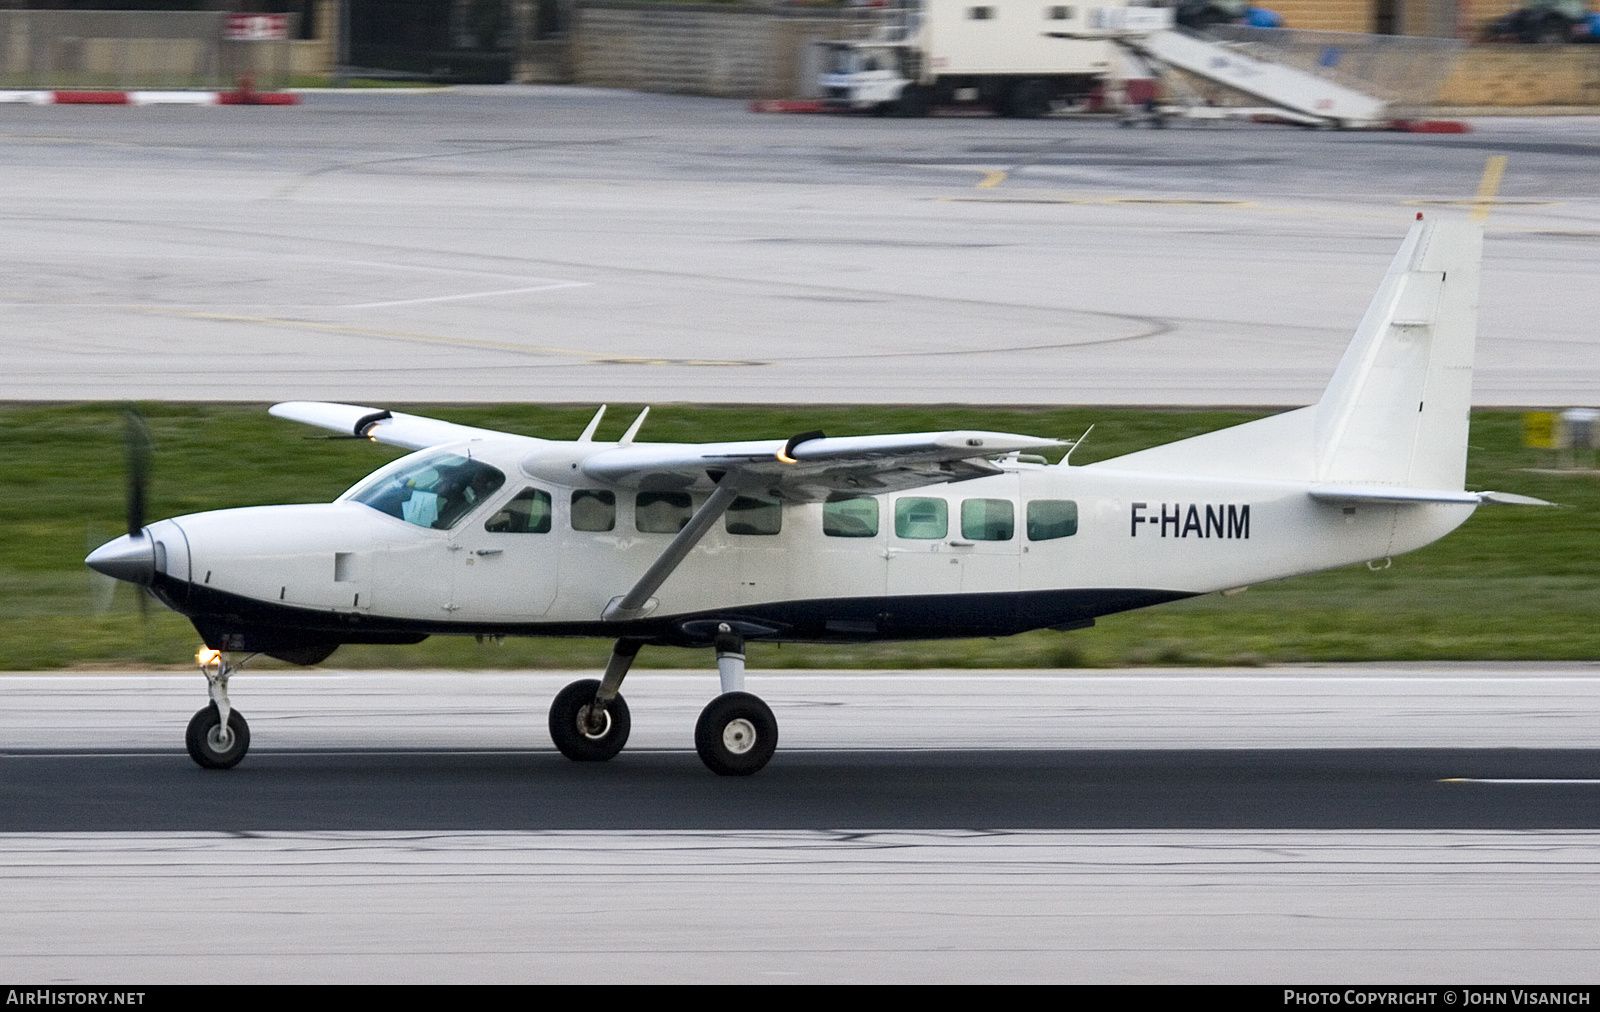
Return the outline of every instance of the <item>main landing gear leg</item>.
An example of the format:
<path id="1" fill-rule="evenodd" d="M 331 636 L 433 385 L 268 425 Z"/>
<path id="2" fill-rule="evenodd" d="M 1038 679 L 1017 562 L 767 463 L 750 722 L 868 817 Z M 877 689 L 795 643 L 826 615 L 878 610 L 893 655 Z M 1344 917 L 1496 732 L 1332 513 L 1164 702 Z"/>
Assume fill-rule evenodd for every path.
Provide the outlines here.
<path id="1" fill-rule="evenodd" d="M 727 622 L 719 625 L 719 632 L 715 642 L 718 670 L 723 694 L 744 691 L 745 656 L 743 638 L 732 632 Z"/>
<path id="2" fill-rule="evenodd" d="M 764 767 L 774 754 L 778 739 L 777 723 L 769 707 L 756 696 L 744 691 L 745 656 L 743 639 L 724 622 L 719 628 L 715 643 L 722 693 L 703 710 L 697 722 L 695 734 L 696 750 L 707 767 L 719 775 L 730 776 L 750 775 Z"/>
<path id="3" fill-rule="evenodd" d="M 242 715 L 230 705 L 227 689 L 230 675 L 244 666 L 253 655 L 236 665 L 224 652 L 202 648 L 196 657 L 207 680 L 210 703 L 194 715 L 186 729 L 186 745 L 191 758 L 205 769 L 228 769 L 238 764 L 248 751 L 250 738 L 248 725 Z"/>
<path id="4" fill-rule="evenodd" d="M 575 761 L 606 761 L 619 753 L 626 743 L 631 727 L 631 720 L 627 704 L 619 692 L 621 684 L 643 644 L 642 640 L 620 639 L 615 644 L 602 680 L 585 679 L 569 684 L 555 697 L 549 713 L 549 727 L 552 740 L 563 755 Z"/>

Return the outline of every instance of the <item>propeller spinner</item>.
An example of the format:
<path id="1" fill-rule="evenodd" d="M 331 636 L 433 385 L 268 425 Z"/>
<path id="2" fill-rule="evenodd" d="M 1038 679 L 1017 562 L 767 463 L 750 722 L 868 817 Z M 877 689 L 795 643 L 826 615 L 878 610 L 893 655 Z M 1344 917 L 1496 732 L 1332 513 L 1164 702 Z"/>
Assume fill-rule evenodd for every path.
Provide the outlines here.
<path id="1" fill-rule="evenodd" d="M 127 535 L 114 540 L 93 551 L 85 561 L 90 568 L 109 577 L 143 586 L 153 583 L 156 567 L 155 541 L 144 533 L 148 480 L 153 443 L 148 426 L 136 411 L 130 409 L 124 412 L 124 425 L 126 452 L 126 504 Z"/>

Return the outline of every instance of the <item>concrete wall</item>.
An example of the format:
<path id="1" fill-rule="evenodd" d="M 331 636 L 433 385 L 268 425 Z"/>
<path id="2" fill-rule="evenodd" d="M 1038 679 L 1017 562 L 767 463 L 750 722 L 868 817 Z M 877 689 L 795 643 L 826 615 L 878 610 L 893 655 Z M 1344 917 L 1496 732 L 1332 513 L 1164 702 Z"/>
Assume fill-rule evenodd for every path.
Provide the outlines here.
<path id="1" fill-rule="evenodd" d="M 622 0 L 588 0 L 575 9 L 569 52 L 572 81 L 581 84 L 659 92 L 747 98 L 783 98 L 814 94 L 816 67 L 812 42 L 858 36 L 864 24 L 860 17 L 844 11 L 799 11 L 701 4 L 633 3 Z"/>
<path id="2" fill-rule="evenodd" d="M 648 91 L 734 97 L 785 98 L 816 94 L 813 41 L 859 36 L 866 23 L 846 12 L 787 12 L 768 9 L 701 4 L 638 3 L 625 0 L 585 0 L 575 8 L 570 40 L 541 42 L 540 60 L 524 60 L 523 80 L 568 80 L 583 84 Z M 1600 45 L 1560 46 L 1483 45 L 1465 48 L 1437 101 L 1443 106 L 1600 106 Z M 1353 21 L 1370 16 L 1373 0 L 1277 0 L 1270 5 L 1284 13 L 1293 27 L 1367 31 Z M 1473 17 L 1498 16 L 1520 0 L 1471 0 Z M 1318 11 L 1322 22 L 1294 17 L 1299 8 Z M 1410 0 L 1420 5 L 1431 1 L 1433 16 L 1448 14 L 1437 0 Z"/>
<path id="3" fill-rule="evenodd" d="M 1487 45 L 1469 47 L 1463 52 L 1437 101 L 1442 106 L 1595 106 L 1600 113 L 1600 45 L 1550 46 Z"/>
<path id="4" fill-rule="evenodd" d="M 1484 24 L 1524 5 L 1527 0 L 1393 0 L 1385 5 L 1392 12 L 1395 33 L 1441 37 L 1474 37 Z M 1274 10 L 1283 15 L 1287 26 L 1300 29 L 1373 32 L 1379 27 L 1380 0 L 1259 0 L 1259 5 Z"/>
<path id="5" fill-rule="evenodd" d="M 332 77 L 336 70 L 337 56 L 337 40 L 339 36 L 339 0 L 318 0 L 313 13 L 313 39 L 291 41 L 290 72 L 293 77 Z"/>

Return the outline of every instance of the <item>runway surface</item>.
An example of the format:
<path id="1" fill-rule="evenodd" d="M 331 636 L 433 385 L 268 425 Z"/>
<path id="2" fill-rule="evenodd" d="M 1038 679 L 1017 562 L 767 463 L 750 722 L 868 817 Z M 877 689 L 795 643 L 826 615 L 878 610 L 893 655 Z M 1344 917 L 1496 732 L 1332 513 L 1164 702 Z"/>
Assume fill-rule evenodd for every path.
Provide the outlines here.
<path id="1" fill-rule="evenodd" d="M 1257 125 L 1142 131 L 1086 120 L 924 119 L 753 115 L 738 102 L 569 88 L 502 87 L 431 94 L 311 95 L 299 108 L 0 107 L 0 151 L 9 167 L 0 213 L 2 399 L 348 400 L 380 403 L 458 401 L 1294 405 L 1315 400 L 1415 213 L 1465 215 L 1489 156 L 1509 159 L 1487 241 L 1476 396 L 1479 405 L 1587 405 L 1600 385 L 1600 350 L 1586 321 L 1600 254 L 1600 209 L 1591 168 L 1600 147 L 1600 122 L 1585 118 L 1484 119 L 1469 136 L 1307 131 Z"/>
<path id="2" fill-rule="evenodd" d="M 9 775 L 0 786 L 0 831 L 519 830 L 1075 829 L 1079 828 L 1600 829 L 1600 784 L 1515 785 L 1442 782 L 1452 779 L 1580 780 L 1600 777 L 1600 665 L 1538 666 L 1491 672 L 1479 666 L 1440 665 L 1391 669 L 1368 666 L 1154 673 L 1047 672 L 758 673 L 748 687 L 769 701 L 781 721 L 779 757 L 757 778 L 722 779 L 706 774 L 692 750 L 693 719 L 717 689 L 711 673 L 638 672 L 626 684 L 635 729 L 624 755 L 602 766 L 572 765 L 553 751 L 544 725 L 549 699 L 578 673 L 243 673 L 230 696 L 252 724 L 252 754 L 226 774 L 201 771 L 182 755 L 182 728 L 205 699 L 198 675 L 9 675 L 0 680 L 0 744 Z"/>
<path id="3" fill-rule="evenodd" d="M 231 695 L 252 722 L 253 752 L 235 771 L 200 771 L 181 753 L 181 727 L 204 696 L 198 674 L 59 674 L 0 675 L 0 946 L 0 960 L 20 978 L 57 981 L 476 981 L 593 979 L 597 951 L 607 980 L 1535 982 L 1590 980 L 1600 928 L 1594 902 L 1600 882 L 1600 665 L 1458 665 L 1452 664 L 1159 671 L 752 673 L 749 686 L 774 705 L 784 742 L 769 769 L 749 779 L 709 775 L 687 746 L 694 715 L 716 689 L 713 673 L 637 671 L 625 687 L 636 724 L 629 750 L 608 765 L 572 765 L 553 753 L 542 728 L 549 695 L 577 673 L 245 672 Z"/>

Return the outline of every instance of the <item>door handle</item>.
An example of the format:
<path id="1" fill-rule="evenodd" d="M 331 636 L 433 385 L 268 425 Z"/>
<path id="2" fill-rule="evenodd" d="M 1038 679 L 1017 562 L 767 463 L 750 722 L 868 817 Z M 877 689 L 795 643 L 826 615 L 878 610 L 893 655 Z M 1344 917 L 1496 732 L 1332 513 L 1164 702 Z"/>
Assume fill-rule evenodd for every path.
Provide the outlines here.
<path id="1" fill-rule="evenodd" d="M 948 543 L 953 547 L 972 547 L 976 544 L 971 541 L 957 540 L 953 540 Z"/>
<path id="2" fill-rule="evenodd" d="M 478 556 L 487 556 L 501 554 L 503 549 L 496 548 L 494 549 L 481 549 L 475 550 L 474 554 Z"/>

